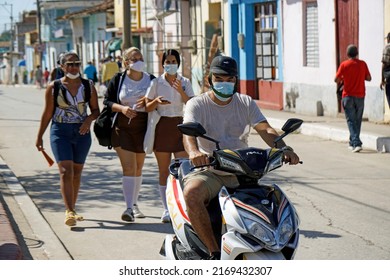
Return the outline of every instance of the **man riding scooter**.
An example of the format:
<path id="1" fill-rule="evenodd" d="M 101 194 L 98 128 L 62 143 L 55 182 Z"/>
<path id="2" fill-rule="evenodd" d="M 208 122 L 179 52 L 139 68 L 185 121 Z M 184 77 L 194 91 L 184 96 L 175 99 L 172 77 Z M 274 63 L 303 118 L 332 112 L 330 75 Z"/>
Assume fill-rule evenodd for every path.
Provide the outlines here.
<path id="1" fill-rule="evenodd" d="M 268 146 L 274 147 L 274 140 L 280 135 L 271 127 L 258 107 L 251 97 L 237 92 L 238 77 L 237 64 L 233 58 L 226 56 L 216 56 L 210 66 L 210 73 L 209 78 L 210 90 L 199 96 L 193 98 L 187 102 L 184 115 L 184 123 L 191 122 L 198 122 L 206 129 L 209 137 L 220 140 L 220 148 L 236 149 L 248 147 L 247 141 L 250 131 L 250 127 L 254 128 Z M 213 234 L 209 215 L 206 208 L 211 199 L 217 196 L 222 186 L 235 187 L 239 185 L 237 176 L 210 168 L 200 168 L 184 177 L 184 197 L 187 207 L 187 212 L 193 228 L 210 252 L 210 260 L 220 260 L 220 248 Z M 214 144 L 202 138 L 184 135 L 184 146 L 193 165 L 200 166 L 209 164 L 209 157 L 213 154 Z M 299 164 L 299 156 L 282 141 L 278 141 L 278 148 L 284 147 L 284 161 L 293 164 Z"/>

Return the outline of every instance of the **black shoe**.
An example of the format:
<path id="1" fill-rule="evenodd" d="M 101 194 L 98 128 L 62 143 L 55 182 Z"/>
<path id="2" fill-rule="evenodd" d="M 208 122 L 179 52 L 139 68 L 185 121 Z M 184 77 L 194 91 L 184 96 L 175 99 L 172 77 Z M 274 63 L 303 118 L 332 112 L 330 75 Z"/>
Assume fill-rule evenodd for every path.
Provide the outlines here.
<path id="1" fill-rule="evenodd" d="M 208 259 L 209 260 L 220 260 L 221 258 L 221 252 L 213 252 Z"/>

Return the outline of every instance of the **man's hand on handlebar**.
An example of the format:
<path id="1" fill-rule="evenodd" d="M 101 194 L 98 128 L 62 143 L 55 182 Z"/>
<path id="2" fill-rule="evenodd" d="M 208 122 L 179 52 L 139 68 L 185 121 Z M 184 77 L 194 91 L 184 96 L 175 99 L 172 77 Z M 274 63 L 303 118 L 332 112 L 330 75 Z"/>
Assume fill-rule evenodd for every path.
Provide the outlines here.
<path id="1" fill-rule="evenodd" d="M 198 166 L 202 166 L 210 164 L 210 162 L 209 157 L 205 154 L 204 154 L 199 151 L 195 152 L 193 152 L 189 154 L 189 158 L 194 166 L 196 167 Z"/>
<path id="2" fill-rule="evenodd" d="M 285 163 L 289 163 L 291 165 L 295 165 L 303 162 L 300 162 L 299 157 L 294 151 L 286 149 L 286 150 L 283 151 L 284 155 L 284 161 Z"/>

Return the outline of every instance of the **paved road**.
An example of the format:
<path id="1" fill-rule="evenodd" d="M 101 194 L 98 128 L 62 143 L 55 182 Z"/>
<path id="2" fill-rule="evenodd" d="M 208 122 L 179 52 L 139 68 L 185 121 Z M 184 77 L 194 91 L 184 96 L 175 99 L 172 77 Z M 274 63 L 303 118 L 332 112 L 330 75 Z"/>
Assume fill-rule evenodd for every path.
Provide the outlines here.
<path id="1" fill-rule="evenodd" d="M 160 258 L 158 254 L 164 235 L 172 232 L 169 224 L 160 224 L 161 204 L 157 187 L 157 165 L 152 155 L 147 157 L 144 173 L 144 181 L 140 199 L 140 207 L 147 217 L 132 224 L 123 223 L 119 218 L 124 208 L 121 187 L 121 174 L 118 160 L 114 152 L 98 145 L 94 140 L 85 170 L 77 209 L 87 219 L 71 230 L 63 224 L 64 213 L 58 185 L 58 173 L 55 167 L 48 167 L 41 154 L 37 152 L 34 144 L 43 102 L 43 91 L 30 88 L 0 87 L 0 100 L 3 105 L 0 115 L 0 154 L 3 160 L 2 175 L 16 175 L 17 181 L 11 176 L 4 176 L 8 187 L 0 184 L 3 195 L 12 212 L 27 245 L 23 250 L 28 259 L 110 259 L 114 260 L 133 259 L 155 260 Z M 300 155 L 305 164 L 298 166 L 284 166 L 268 178 L 277 180 L 284 188 L 298 209 L 302 220 L 300 249 L 296 259 L 390 259 L 389 233 L 390 229 L 390 207 L 389 200 L 390 170 L 388 166 L 390 154 L 367 149 L 358 155 L 346 150 L 346 144 L 297 134 L 285 139 Z M 287 116 L 266 112 L 271 115 L 270 120 L 280 127 L 278 120 Z M 388 126 L 376 126 L 386 136 L 390 136 Z M 260 146 L 253 134 L 250 138 L 251 145 Z M 50 152 L 47 132 L 45 137 L 46 149 Z M 343 126 L 343 121 L 337 120 L 339 127 Z"/>

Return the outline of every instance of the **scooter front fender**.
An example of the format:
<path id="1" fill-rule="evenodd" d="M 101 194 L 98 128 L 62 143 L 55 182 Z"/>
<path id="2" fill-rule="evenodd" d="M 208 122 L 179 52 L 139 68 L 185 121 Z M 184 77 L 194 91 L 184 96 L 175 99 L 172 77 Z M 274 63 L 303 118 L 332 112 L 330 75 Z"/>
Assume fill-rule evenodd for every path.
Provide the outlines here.
<path id="1" fill-rule="evenodd" d="M 167 234 L 160 250 L 160 254 L 164 260 L 176 260 L 176 258 L 173 249 L 173 244 L 175 235 L 169 234 L 168 236 Z"/>

